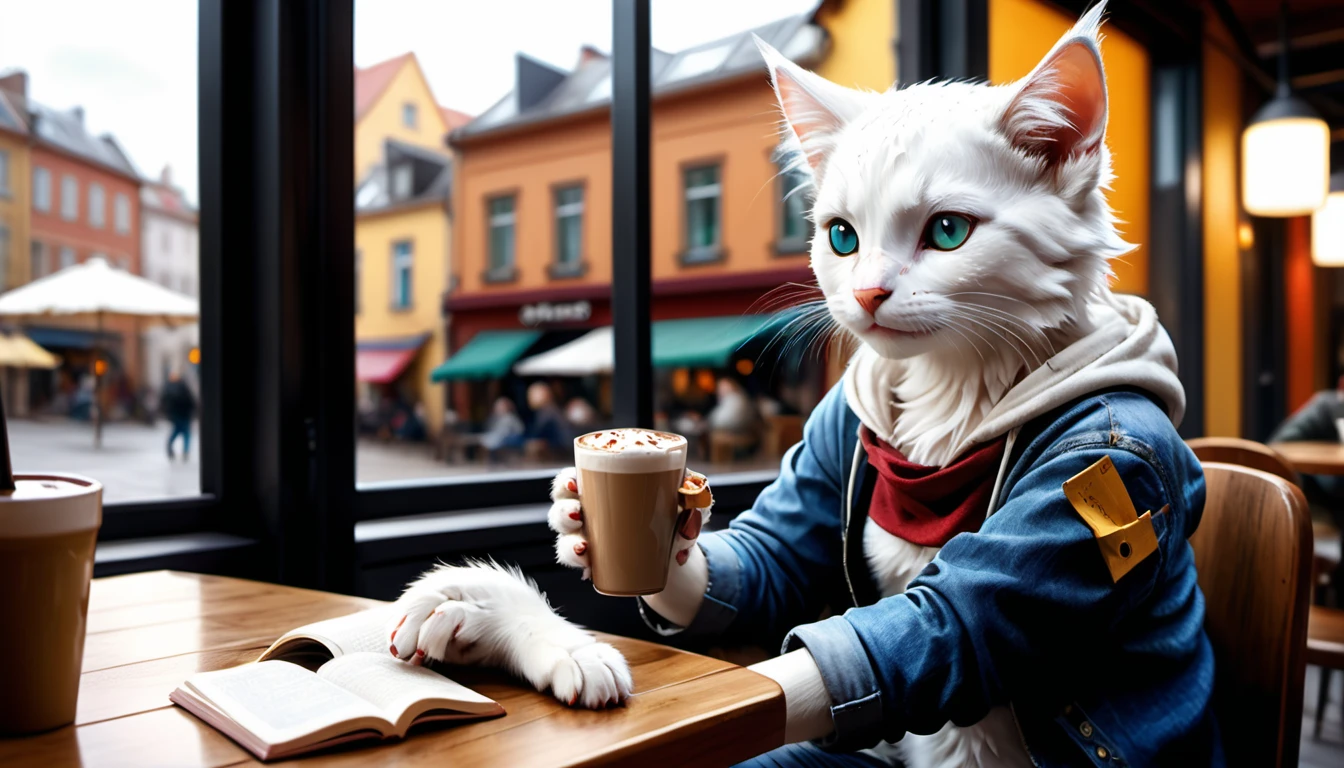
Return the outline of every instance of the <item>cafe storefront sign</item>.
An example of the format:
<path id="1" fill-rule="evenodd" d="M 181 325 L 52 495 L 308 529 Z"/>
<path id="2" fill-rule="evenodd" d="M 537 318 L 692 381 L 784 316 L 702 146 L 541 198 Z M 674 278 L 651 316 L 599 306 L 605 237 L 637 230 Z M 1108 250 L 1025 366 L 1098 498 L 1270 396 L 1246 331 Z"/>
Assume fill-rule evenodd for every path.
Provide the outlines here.
<path id="1" fill-rule="evenodd" d="M 519 310 L 519 320 L 522 325 L 529 328 L 555 324 L 582 323 L 588 321 L 592 314 L 591 302 L 585 300 L 569 302 L 540 302 L 521 306 Z"/>

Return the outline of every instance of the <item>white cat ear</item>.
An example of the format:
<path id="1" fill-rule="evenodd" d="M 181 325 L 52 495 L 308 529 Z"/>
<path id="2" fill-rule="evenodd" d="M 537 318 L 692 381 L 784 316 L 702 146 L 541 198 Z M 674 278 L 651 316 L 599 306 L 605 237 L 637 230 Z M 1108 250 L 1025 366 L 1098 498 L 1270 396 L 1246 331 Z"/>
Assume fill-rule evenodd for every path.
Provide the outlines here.
<path id="1" fill-rule="evenodd" d="M 1098 32 L 1105 3 L 1099 3 L 1090 10 L 1056 45 L 1029 76 L 1022 81 L 1001 120 L 1001 128 L 1012 144 L 1032 154 L 1043 156 L 1052 166 L 1072 157 L 1098 151 L 1104 138 L 1108 111 L 1107 87 L 1098 42 Z"/>
<path id="2" fill-rule="evenodd" d="M 801 155 L 812 172 L 816 173 L 835 146 L 835 138 L 840 129 L 862 110 L 862 94 L 835 84 L 794 64 L 753 33 L 753 38 L 767 65 L 787 130 L 782 132 L 786 148 Z"/>

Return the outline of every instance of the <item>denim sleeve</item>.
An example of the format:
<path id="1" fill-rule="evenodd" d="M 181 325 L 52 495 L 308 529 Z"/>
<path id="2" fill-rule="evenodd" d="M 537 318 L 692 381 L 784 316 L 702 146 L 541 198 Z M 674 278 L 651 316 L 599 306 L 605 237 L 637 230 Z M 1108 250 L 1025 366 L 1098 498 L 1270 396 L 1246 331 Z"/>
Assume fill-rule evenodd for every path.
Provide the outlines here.
<path id="1" fill-rule="evenodd" d="M 683 634 L 714 636 L 730 642 L 739 640 L 760 641 L 763 637 L 778 638 L 800 622 L 814 621 L 822 612 L 830 585 L 843 578 L 841 532 L 843 497 L 851 457 L 845 455 L 845 433 L 851 420 L 840 386 L 836 385 L 820 403 L 805 424 L 803 440 L 785 453 L 778 478 L 761 493 L 752 508 L 732 521 L 727 530 L 703 534 L 698 541 L 709 567 L 709 586 L 701 609 Z M 664 635 L 677 631 L 664 623 L 641 601 L 641 613 L 649 625 Z"/>
<path id="2" fill-rule="evenodd" d="M 1023 696 L 1068 688 L 1069 679 L 1090 672 L 1104 673 L 1105 660 L 1088 655 L 1132 614 L 1131 608 L 1149 593 L 1161 570 L 1169 539 L 1185 544 L 1182 528 L 1170 519 L 1187 511 L 1183 498 L 1168 498 L 1160 468 L 1135 452 L 1111 446 L 1104 432 L 1083 446 L 1073 437 L 1067 450 L 1049 450 L 1025 472 L 997 513 L 988 518 L 978 533 L 955 536 L 903 593 L 794 630 L 785 640 L 785 651 L 806 646 L 819 666 L 832 698 L 837 729 L 828 746 L 849 750 L 898 739 L 906 732 L 932 733 L 948 722 L 964 725 L 980 721 L 992 707 Z M 1062 494 L 1063 482 L 1105 456 L 1111 457 L 1140 515 L 1151 509 L 1160 547 L 1117 583 L 1112 581 L 1092 533 Z M 1200 629 L 1197 621 L 1166 640 L 1195 647 Z M 1177 511 L 1156 515 L 1168 501 Z"/>

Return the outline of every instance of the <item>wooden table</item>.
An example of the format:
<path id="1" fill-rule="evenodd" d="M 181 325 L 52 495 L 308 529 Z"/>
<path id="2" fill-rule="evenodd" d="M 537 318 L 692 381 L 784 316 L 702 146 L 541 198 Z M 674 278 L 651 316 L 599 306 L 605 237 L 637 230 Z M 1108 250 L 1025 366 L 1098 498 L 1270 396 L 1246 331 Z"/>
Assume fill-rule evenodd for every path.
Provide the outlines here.
<path id="1" fill-rule="evenodd" d="M 172 572 L 156 572 L 94 580 L 76 725 L 35 736 L 0 740 L 0 766 L 226 766 L 258 764 L 249 753 L 166 699 L 170 691 L 194 672 L 230 667 L 255 660 L 271 641 L 290 628 L 378 605 L 376 601 L 229 578 Z M 481 766 L 565 766 L 639 763 L 651 765 L 728 765 L 781 745 L 783 741 L 784 699 L 776 683 L 737 665 L 647 642 L 602 635 L 624 653 L 632 668 L 636 691 L 625 707 L 602 711 L 573 710 L 495 671 L 455 669 L 454 678 L 499 702 L 507 710 L 505 717 L 412 734 L 403 740 L 294 759 L 306 766 L 363 766 L 367 764 Z"/>
<path id="2" fill-rule="evenodd" d="M 1344 444 L 1337 442 L 1289 441 L 1274 443 L 1270 446 L 1292 464 L 1299 473 L 1306 474 L 1333 475 L 1344 475 Z"/>

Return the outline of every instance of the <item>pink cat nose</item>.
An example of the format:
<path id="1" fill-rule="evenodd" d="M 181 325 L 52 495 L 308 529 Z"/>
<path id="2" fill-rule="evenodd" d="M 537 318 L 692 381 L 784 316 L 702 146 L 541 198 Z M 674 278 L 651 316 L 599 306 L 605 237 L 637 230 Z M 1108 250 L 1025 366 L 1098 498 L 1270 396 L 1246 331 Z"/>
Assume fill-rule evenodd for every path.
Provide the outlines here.
<path id="1" fill-rule="evenodd" d="M 874 315 L 881 303 L 891 296 L 891 292 L 881 288 L 870 288 L 864 289 L 854 290 L 853 294 L 860 306 L 870 315 Z"/>

